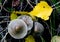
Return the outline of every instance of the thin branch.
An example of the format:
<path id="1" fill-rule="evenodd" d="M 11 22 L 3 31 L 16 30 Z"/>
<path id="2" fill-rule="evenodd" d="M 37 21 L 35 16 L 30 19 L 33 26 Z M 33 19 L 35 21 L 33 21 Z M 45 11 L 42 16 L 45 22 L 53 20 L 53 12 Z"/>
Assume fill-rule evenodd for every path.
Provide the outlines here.
<path id="1" fill-rule="evenodd" d="M 23 2 L 21 2 L 21 4 L 20 7 L 21 5 L 20 12 L 22 10 Z"/>
<path id="2" fill-rule="evenodd" d="M 36 5 L 38 2 L 38 0 L 35 0 Z"/>
<path id="3" fill-rule="evenodd" d="M 6 38 L 5 40 L 4 38 L 4 42 L 7 42 Z"/>
<path id="4" fill-rule="evenodd" d="M 3 34 L 1 33 L 7 30 L 7 28 L 5 29 L 1 32 L 0 33 L 1 34 Z"/>
<path id="5" fill-rule="evenodd" d="M 23 10 L 23 12 L 26 8 L 28 4 L 27 4 Z"/>
<path id="6" fill-rule="evenodd" d="M 27 2 L 33 9 L 33 5 L 29 2 L 31 0 L 27 0 Z"/>
<path id="7" fill-rule="evenodd" d="M 35 2 L 30 1 L 31 3 L 36 4 Z"/>
<path id="8" fill-rule="evenodd" d="M 9 22 L 11 21 L 1 21 L 0 23 Z"/>
<path id="9" fill-rule="evenodd" d="M 2 37 L 1 42 L 3 42 L 6 37 L 8 33 L 8 31 L 3 38 Z"/>
<path id="10" fill-rule="evenodd" d="M 52 8 L 55 9 L 60 8 L 60 6 L 56 7 Z"/>
<path id="11" fill-rule="evenodd" d="M 1 6 L 1 10 L 0 11 L 1 11 L 3 7 L 7 1 L 8 0 L 5 0 L 2 6 L 2 3 Z"/>
<path id="12" fill-rule="evenodd" d="M 5 18 L 5 17 L 9 18 L 11 16 L 0 16 L 0 18 Z"/>
<path id="13" fill-rule="evenodd" d="M 59 4 L 60 2 L 60 1 L 56 3 L 51 6 L 52 7 L 53 7 Z"/>
<path id="14" fill-rule="evenodd" d="M 0 11 L 0 13 L 2 9 L 3 9 L 8 12 L 10 12 L 8 10 L 1 5 L 0 6 L 1 7 Z"/>
<path id="15" fill-rule="evenodd" d="M 40 37 L 42 41 L 43 42 L 45 42 L 44 38 L 41 36 Z"/>
<path id="16" fill-rule="evenodd" d="M 10 12 L 5 8 L 3 6 L 3 8 L 6 12 Z"/>

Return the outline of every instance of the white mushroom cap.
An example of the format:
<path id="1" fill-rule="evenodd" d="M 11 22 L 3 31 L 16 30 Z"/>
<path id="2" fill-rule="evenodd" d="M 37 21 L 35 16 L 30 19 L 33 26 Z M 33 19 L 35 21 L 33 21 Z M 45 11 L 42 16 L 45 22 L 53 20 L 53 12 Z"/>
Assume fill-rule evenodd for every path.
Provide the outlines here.
<path id="1" fill-rule="evenodd" d="M 34 27 L 34 31 L 40 33 L 44 31 L 44 28 L 42 24 L 38 22 L 35 22 Z"/>
<path id="2" fill-rule="evenodd" d="M 11 36 L 16 39 L 20 39 L 24 38 L 27 34 L 27 26 L 25 22 L 23 20 L 19 19 L 14 19 L 16 20 L 12 20 L 9 24 L 8 27 L 8 31 Z"/>
<path id="3" fill-rule="evenodd" d="M 60 42 L 60 36 L 55 35 L 55 36 L 52 37 L 51 42 Z"/>
<path id="4" fill-rule="evenodd" d="M 31 30 L 33 26 L 33 23 L 32 18 L 26 15 L 21 15 L 23 16 L 19 16 L 18 19 L 21 19 L 27 24 L 28 30 Z"/>

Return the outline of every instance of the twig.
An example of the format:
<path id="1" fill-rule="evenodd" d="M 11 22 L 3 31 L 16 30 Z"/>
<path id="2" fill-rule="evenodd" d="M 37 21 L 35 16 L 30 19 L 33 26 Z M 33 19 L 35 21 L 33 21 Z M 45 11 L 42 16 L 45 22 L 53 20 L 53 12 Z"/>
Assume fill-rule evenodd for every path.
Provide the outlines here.
<path id="1" fill-rule="evenodd" d="M 60 6 L 56 7 L 52 8 L 55 9 L 60 8 Z"/>
<path id="2" fill-rule="evenodd" d="M 53 7 L 59 4 L 60 2 L 60 1 L 51 6 L 52 7 Z"/>
<path id="3" fill-rule="evenodd" d="M 27 2 L 33 9 L 33 5 L 29 2 L 31 0 L 27 0 Z"/>
<path id="4" fill-rule="evenodd" d="M 38 0 L 35 0 L 36 5 L 38 2 Z"/>
<path id="5" fill-rule="evenodd" d="M 41 36 L 40 37 L 42 41 L 43 42 L 45 42 L 44 38 Z"/>
<path id="6" fill-rule="evenodd" d="M 6 12 L 10 12 L 5 8 L 3 6 L 3 8 Z"/>
<path id="7" fill-rule="evenodd" d="M 1 21 L 0 24 L 6 22 L 11 22 L 9 21 Z"/>
<path id="8" fill-rule="evenodd" d="M 4 42 L 7 42 L 6 38 L 5 40 L 4 38 Z"/>
<path id="9" fill-rule="evenodd" d="M 36 4 L 35 2 L 30 1 L 31 3 Z"/>
<path id="10" fill-rule="evenodd" d="M 23 12 L 26 8 L 28 4 L 27 4 L 23 10 Z"/>
<path id="11" fill-rule="evenodd" d="M 2 37 L 1 42 L 3 42 L 6 37 L 8 33 L 8 31 L 3 38 Z"/>
<path id="12" fill-rule="evenodd" d="M 0 11 L 1 13 L 2 7 L 5 11 L 10 12 L 8 10 L 1 5 L 0 6 L 1 7 Z"/>
<path id="13" fill-rule="evenodd" d="M 2 4 L 1 3 L 2 7 L 1 5 L 1 10 L 0 11 L 1 11 L 3 7 L 7 1 L 8 0 L 5 0 L 2 6 Z"/>
<path id="14" fill-rule="evenodd" d="M 5 31 L 7 30 L 7 28 L 1 32 L 0 33 L 0 34 Z"/>
<path id="15" fill-rule="evenodd" d="M 23 1 L 22 3 L 21 1 L 21 5 L 20 12 L 22 9 Z"/>
<path id="16" fill-rule="evenodd" d="M 11 16 L 0 16 L 0 18 L 5 18 L 5 17 L 9 18 Z"/>
<path id="17" fill-rule="evenodd" d="M 60 1 L 51 6 L 53 9 L 56 9 L 59 8 L 60 6 L 57 7 L 54 6 L 58 5 L 60 3 Z M 54 7 L 54 8 L 53 7 Z"/>

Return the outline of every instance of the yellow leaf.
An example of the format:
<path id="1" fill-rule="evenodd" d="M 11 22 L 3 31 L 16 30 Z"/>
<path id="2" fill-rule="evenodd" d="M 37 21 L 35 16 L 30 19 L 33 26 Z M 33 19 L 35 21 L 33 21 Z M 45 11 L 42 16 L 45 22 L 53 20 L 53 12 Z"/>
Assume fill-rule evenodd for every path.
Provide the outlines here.
<path id="1" fill-rule="evenodd" d="M 12 20 L 17 18 L 18 17 L 17 14 L 25 15 L 29 15 L 28 12 L 22 11 L 13 11 L 11 14 L 10 19 Z M 33 20 L 37 20 L 36 19 L 34 16 L 30 15 Z"/>
<path id="2" fill-rule="evenodd" d="M 35 40 L 32 35 L 29 35 L 25 40 L 25 42 L 35 42 Z"/>
<path id="3" fill-rule="evenodd" d="M 32 11 L 27 14 L 29 14 L 33 16 L 35 16 L 41 18 L 45 20 L 48 20 L 50 15 L 51 15 L 52 11 L 53 11 L 52 7 L 48 5 L 48 3 L 44 1 L 40 1 L 40 3 L 38 3 L 35 7 L 35 9 L 34 7 Z"/>
<path id="4" fill-rule="evenodd" d="M 11 21 L 12 20 L 17 18 L 18 17 L 13 11 L 10 16 Z"/>
<path id="5" fill-rule="evenodd" d="M 15 11 L 16 14 L 21 14 L 24 15 L 29 13 L 25 11 L 24 11 Z"/>

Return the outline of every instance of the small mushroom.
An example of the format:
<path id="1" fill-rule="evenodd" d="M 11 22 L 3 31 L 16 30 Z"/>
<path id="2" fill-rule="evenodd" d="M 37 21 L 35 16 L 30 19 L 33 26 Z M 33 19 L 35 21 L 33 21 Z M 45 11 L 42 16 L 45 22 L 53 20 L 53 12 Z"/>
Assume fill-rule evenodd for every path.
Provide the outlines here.
<path id="1" fill-rule="evenodd" d="M 38 33 L 42 33 L 44 30 L 44 28 L 42 24 L 38 22 L 35 22 L 34 27 L 34 32 Z"/>
<path id="2" fill-rule="evenodd" d="M 19 16 L 18 19 L 21 19 L 27 24 L 28 30 L 31 30 L 33 26 L 33 21 L 31 17 L 26 15 L 21 15 L 23 16 Z"/>
<path id="3" fill-rule="evenodd" d="M 27 26 L 25 22 L 23 20 L 19 19 L 14 19 L 16 20 L 12 20 L 9 24 L 8 27 L 8 31 L 11 36 L 16 39 L 20 39 L 24 38 L 27 34 Z"/>
<path id="4" fill-rule="evenodd" d="M 60 36 L 55 35 L 55 36 L 52 37 L 51 42 L 60 42 Z"/>

